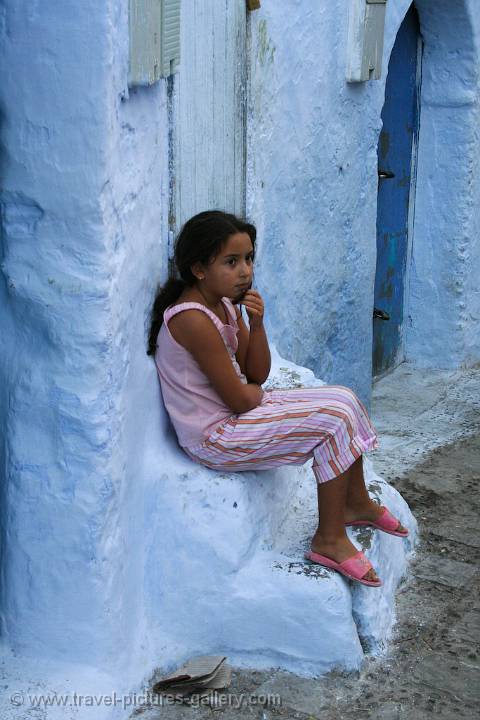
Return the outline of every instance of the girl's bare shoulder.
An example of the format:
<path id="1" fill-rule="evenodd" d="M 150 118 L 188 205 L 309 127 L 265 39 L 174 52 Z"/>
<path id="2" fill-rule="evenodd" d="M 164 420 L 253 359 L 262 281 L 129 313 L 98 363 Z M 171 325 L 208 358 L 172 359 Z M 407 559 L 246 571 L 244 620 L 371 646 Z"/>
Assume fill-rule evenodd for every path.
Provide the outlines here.
<path id="1" fill-rule="evenodd" d="M 168 320 L 168 327 L 173 338 L 187 350 L 191 351 L 192 337 L 192 331 L 198 324 L 202 328 L 209 329 L 211 322 L 206 313 L 196 311 L 192 308 L 176 314 Z M 184 292 L 180 296 L 171 306 L 171 308 L 186 302 L 195 302 L 201 304 L 196 296 L 188 292 Z"/>

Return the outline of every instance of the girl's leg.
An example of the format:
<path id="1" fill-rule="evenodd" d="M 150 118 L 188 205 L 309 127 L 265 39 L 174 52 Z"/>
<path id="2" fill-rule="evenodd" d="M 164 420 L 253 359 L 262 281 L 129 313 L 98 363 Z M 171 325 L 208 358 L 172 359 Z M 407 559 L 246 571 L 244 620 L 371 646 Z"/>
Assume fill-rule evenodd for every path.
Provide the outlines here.
<path id="1" fill-rule="evenodd" d="M 379 505 L 372 500 L 369 495 L 365 483 L 363 469 L 363 454 L 353 463 L 349 469 L 345 509 L 345 522 L 357 520 L 374 520 L 382 514 L 383 510 L 381 510 Z M 396 529 L 401 532 L 405 530 L 399 521 Z"/>
<path id="2" fill-rule="evenodd" d="M 312 551 L 328 557 L 338 562 L 342 562 L 357 553 L 358 549 L 348 538 L 345 527 L 345 512 L 348 490 L 352 482 L 356 485 L 352 478 L 352 466 L 332 480 L 317 483 L 318 508 L 319 512 L 319 524 L 311 542 Z M 363 579 L 374 581 L 379 578 L 372 568 L 364 575 Z"/>

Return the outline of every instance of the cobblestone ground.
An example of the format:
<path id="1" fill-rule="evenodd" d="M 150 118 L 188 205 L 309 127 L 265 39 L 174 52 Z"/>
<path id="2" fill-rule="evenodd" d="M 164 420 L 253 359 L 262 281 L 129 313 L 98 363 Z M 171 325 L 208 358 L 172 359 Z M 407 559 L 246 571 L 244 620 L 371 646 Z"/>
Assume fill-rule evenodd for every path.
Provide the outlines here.
<path id="1" fill-rule="evenodd" d="M 389 465 L 385 454 L 374 461 L 375 468 L 399 490 L 408 502 L 419 523 L 421 537 L 408 581 L 397 590 L 397 623 L 388 654 L 381 658 L 367 657 L 360 672 L 332 672 L 319 679 L 308 679 L 280 671 L 249 671 L 234 669 L 231 686 L 223 694 L 230 694 L 227 707 L 171 705 L 137 710 L 132 716 L 144 720 L 160 718 L 256 718 L 263 720 L 282 718 L 341 720 L 396 720 L 402 718 L 413 720 L 436 717 L 449 719 L 478 717 L 480 698 L 480 575 L 479 571 L 480 539 L 479 523 L 480 433 L 478 408 L 480 372 L 450 375 L 450 389 L 442 394 L 435 393 L 435 383 L 431 384 L 429 396 L 437 399 L 432 403 L 413 388 L 412 405 L 403 398 L 404 408 L 396 410 L 402 417 L 383 431 L 390 439 L 390 452 L 395 445 L 396 462 Z M 402 443 L 410 448 L 425 431 L 429 435 L 420 445 L 421 461 L 413 464 L 402 457 Z M 446 443 L 445 419 L 454 414 L 456 423 L 451 430 L 452 442 Z M 409 373 L 405 368 L 391 381 L 382 381 L 385 388 L 393 385 Z M 405 435 L 398 429 L 409 412 L 413 412 Z M 435 430 L 435 422 L 424 423 L 432 413 L 443 428 L 443 435 Z M 377 423 L 377 430 L 388 415 L 388 397 Z M 445 389 L 445 376 L 437 375 L 435 382 Z M 269 693 L 271 705 L 261 703 Z M 444 409 L 453 401 L 452 413 Z M 463 402 L 463 415 L 458 408 L 458 402 Z M 411 429 L 416 422 L 417 438 Z M 402 463 L 408 470 L 399 474 Z"/>

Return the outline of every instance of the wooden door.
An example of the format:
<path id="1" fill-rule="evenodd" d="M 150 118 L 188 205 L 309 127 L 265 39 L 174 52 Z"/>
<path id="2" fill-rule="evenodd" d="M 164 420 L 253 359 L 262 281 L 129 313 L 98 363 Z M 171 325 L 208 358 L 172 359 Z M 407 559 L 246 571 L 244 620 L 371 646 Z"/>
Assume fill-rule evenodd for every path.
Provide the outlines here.
<path id="1" fill-rule="evenodd" d="M 169 222 L 170 229 L 176 233 L 187 219 L 198 212 L 209 209 L 219 209 L 241 214 L 245 212 L 246 138 L 246 0 L 188 0 L 182 4 L 181 21 L 181 57 L 179 73 L 175 76 L 173 94 L 173 154 L 170 171 L 171 181 L 171 202 Z"/>
<path id="2" fill-rule="evenodd" d="M 416 148 L 415 140 L 418 127 L 418 100 L 419 70 L 417 63 L 419 40 L 419 24 L 416 8 L 412 5 L 399 29 L 390 59 L 386 84 L 385 101 L 382 113 L 383 128 L 380 135 L 378 147 L 378 163 L 379 177 L 377 207 L 377 258 L 374 301 L 373 354 L 373 375 L 379 375 L 403 361 L 403 332 L 405 280 L 409 235 L 409 216 L 412 187 L 412 149 Z"/>

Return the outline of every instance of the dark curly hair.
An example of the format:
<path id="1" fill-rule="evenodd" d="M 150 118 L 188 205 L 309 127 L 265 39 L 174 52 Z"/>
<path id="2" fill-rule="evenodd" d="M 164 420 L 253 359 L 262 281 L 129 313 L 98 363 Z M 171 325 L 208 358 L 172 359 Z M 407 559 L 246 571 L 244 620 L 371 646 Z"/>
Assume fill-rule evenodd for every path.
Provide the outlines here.
<path id="1" fill-rule="evenodd" d="M 169 277 L 164 285 L 158 287 L 151 315 L 151 321 L 147 354 L 155 355 L 157 336 L 163 321 L 163 314 L 166 308 L 175 302 L 181 294 L 185 287 L 193 287 L 197 281 L 191 270 L 192 265 L 199 261 L 204 265 L 213 262 L 231 235 L 241 232 L 247 233 L 250 238 L 255 252 L 256 230 L 255 226 L 231 214 L 218 210 L 210 210 L 199 213 L 188 220 L 181 229 L 175 242 L 173 267 L 170 268 Z"/>

